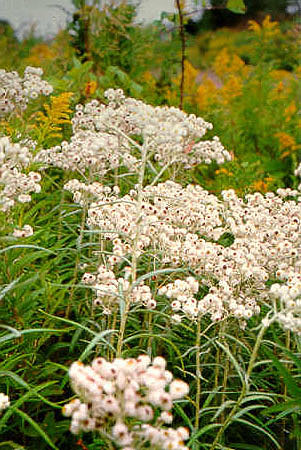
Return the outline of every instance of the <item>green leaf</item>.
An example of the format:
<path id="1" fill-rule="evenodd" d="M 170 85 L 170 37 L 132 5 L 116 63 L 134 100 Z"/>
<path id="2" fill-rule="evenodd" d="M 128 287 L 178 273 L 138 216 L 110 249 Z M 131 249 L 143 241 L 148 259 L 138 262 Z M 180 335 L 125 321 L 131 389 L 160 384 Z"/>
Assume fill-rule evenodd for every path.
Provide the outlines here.
<path id="1" fill-rule="evenodd" d="M 286 384 L 289 394 L 297 400 L 300 401 L 301 397 L 301 390 L 300 388 L 291 374 L 287 369 L 284 364 L 281 363 L 268 348 L 263 348 L 264 352 L 270 357 L 274 365 L 278 371 L 279 373 L 283 378 L 285 384 Z"/>
<path id="2" fill-rule="evenodd" d="M 210 431 L 215 428 L 221 427 L 221 424 L 219 423 L 212 423 L 214 424 L 210 424 L 206 425 L 200 429 L 196 432 L 192 434 L 188 443 L 189 446 L 201 436 L 209 431 Z"/>
<path id="3" fill-rule="evenodd" d="M 193 430 L 193 426 L 192 422 L 185 412 L 184 411 L 179 404 L 175 403 L 174 406 L 174 407 L 177 412 L 181 417 L 184 421 L 186 426 L 187 425 L 190 429 L 191 430 Z"/>
<path id="4" fill-rule="evenodd" d="M 217 345 L 227 354 L 233 365 L 240 379 L 243 386 L 246 384 L 245 374 L 243 370 L 236 359 L 235 358 L 228 347 L 228 346 L 222 344 L 221 342 L 217 341 L 216 340 Z"/>
<path id="5" fill-rule="evenodd" d="M 244 419 L 235 419 L 236 422 L 241 423 L 261 432 L 273 442 L 278 450 L 282 449 L 281 448 L 280 444 L 278 442 L 270 432 L 266 430 L 262 427 Z"/>
<path id="6" fill-rule="evenodd" d="M 81 361 L 85 360 L 90 354 L 95 346 L 101 341 L 105 346 L 110 348 L 113 352 L 115 351 L 113 346 L 110 343 L 105 337 L 117 331 L 112 329 L 113 330 L 105 330 L 97 335 L 92 340 L 87 346 L 80 356 L 79 359 Z"/>
<path id="7" fill-rule="evenodd" d="M 19 444 L 16 443 L 12 441 L 6 441 L 1 443 L 0 442 L 0 447 L 3 447 L 4 449 L 5 450 L 11 449 L 20 450 L 25 450 L 25 448 Z"/>
<path id="8" fill-rule="evenodd" d="M 51 448 L 55 450 L 59 450 L 54 444 L 49 437 L 42 429 L 36 421 L 35 421 L 23 411 L 22 411 L 17 408 L 15 408 L 15 412 L 29 423 L 37 432 L 46 442 Z"/>
<path id="9" fill-rule="evenodd" d="M 23 248 L 30 249 L 42 250 L 48 253 L 56 255 L 56 253 L 50 250 L 39 246 L 33 245 L 27 245 L 23 244 L 25 245 L 13 245 L 0 250 L 0 253 L 3 253 L 9 251 L 7 250 Z"/>
<path id="10" fill-rule="evenodd" d="M 228 0 L 227 3 L 226 8 L 232 12 L 234 13 L 241 14 L 245 14 L 246 10 L 246 8 L 243 0 Z"/>

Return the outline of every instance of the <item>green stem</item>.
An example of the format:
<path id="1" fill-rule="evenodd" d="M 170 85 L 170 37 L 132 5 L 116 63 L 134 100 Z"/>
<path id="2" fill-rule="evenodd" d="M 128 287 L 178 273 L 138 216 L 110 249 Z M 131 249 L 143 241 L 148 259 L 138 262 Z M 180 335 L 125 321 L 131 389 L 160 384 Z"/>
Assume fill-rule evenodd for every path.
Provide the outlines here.
<path id="1" fill-rule="evenodd" d="M 78 240 L 78 251 L 76 256 L 75 265 L 72 283 L 71 286 L 70 294 L 67 307 L 66 309 L 65 318 L 68 318 L 69 316 L 72 303 L 75 290 L 75 286 L 79 270 L 80 256 L 79 252 L 83 237 L 83 233 L 85 226 L 87 211 L 88 207 L 87 206 L 87 199 L 84 204 L 83 212 L 81 222 L 80 230 Z"/>
<path id="2" fill-rule="evenodd" d="M 196 407 L 195 418 L 195 430 L 198 430 L 199 426 L 200 407 L 201 387 L 201 377 L 200 356 L 200 349 L 201 327 L 201 316 L 200 314 L 198 315 L 197 324 L 196 349 L 196 396 L 195 403 Z"/>
<path id="3" fill-rule="evenodd" d="M 138 244 L 141 232 L 142 219 L 141 215 L 142 213 L 143 191 L 143 183 L 145 172 L 147 157 L 147 139 L 141 148 L 141 164 L 139 172 L 137 188 L 137 194 L 136 217 L 136 233 L 133 242 L 132 252 L 131 271 L 131 282 L 132 286 L 135 283 L 137 275 L 137 259 Z M 116 356 L 119 357 L 121 356 L 123 341 L 127 319 L 130 308 L 131 295 L 130 295 L 132 290 L 130 286 L 128 291 L 125 296 L 125 307 L 121 319 L 117 345 L 117 351 Z"/>

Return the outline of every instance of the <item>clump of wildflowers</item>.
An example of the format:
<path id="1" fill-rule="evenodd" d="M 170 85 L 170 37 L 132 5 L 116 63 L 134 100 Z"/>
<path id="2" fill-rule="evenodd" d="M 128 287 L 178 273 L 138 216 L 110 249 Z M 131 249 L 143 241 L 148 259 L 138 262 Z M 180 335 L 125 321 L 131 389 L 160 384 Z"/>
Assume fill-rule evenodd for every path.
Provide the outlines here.
<path id="1" fill-rule="evenodd" d="M 25 203 L 31 201 L 31 197 L 30 193 L 34 192 L 38 193 L 41 189 L 40 182 L 41 178 L 40 174 L 32 171 L 27 174 L 22 171 L 30 165 L 32 160 L 32 156 L 28 148 L 17 143 L 12 143 L 8 137 L 2 137 L 0 140 L 0 211 L 8 211 L 16 202 Z"/>
<path id="2" fill-rule="evenodd" d="M 161 357 L 157 357 L 152 360 L 146 355 L 141 355 L 136 359 L 132 358 L 126 359 L 117 358 L 110 362 L 101 357 L 94 359 L 91 365 L 84 366 L 81 362 L 76 362 L 71 365 L 69 372 L 72 388 L 79 397 L 63 407 L 63 414 L 71 418 L 71 432 L 77 434 L 82 431 L 97 431 L 125 450 L 126 449 L 144 448 L 143 445 L 152 445 L 154 449 L 187 449 L 183 442 L 190 436 L 185 427 L 174 429 L 165 426 L 172 423 L 173 417 L 171 411 L 174 401 L 182 398 L 188 394 L 189 388 L 187 384 L 181 380 L 173 379 L 172 373 L 166 369 L 166 360 Z"/>
<path id="3" fill-rule="evenodd" d="M 156 306 L 156 302 L 153 297 L 149 286 L 148 286 L 142 282 L 131 290 L 131 284 L 127 278 L 129 277 L 131 270 L 130 266 L 126 268 L 126 274 L 125 278 L 121 277 L 117 279 L 113 271 L 108 269 L 104 265 L 98 266 L 97 275 L 87 272 L 83 275 L 82 280 L 83 283 L 91 286 L 95 290 L 96 296 L 94 300 L 94 305 L 98 307 L 102 307 L 104 313 L 111 314 L 111 313 L 115 306 L 119 305 L 121 293 L 129 296 L 130 304 L 137 304 L 139 303 L 150 309 L 154 309 Z"/>
<path id="4" fill-rule="evenodd" d="M 280 302 L 279 310 L 276 315 L 276 319 L 285 330 L 289 330 L 301 336 L 301 270 L 298 274 L 297 272 L 288 273 L 283 278 L 287 281 L 283 284 L 276 283 L 272 285 L 270 289 L 270 294 L 273 299 L 278 299 Z M 275 304 L 276 312 L 277 308 Z"/>
<path id="5" fill-rule="evenodd" d="M 193 318 L 198 315 L 198 303 L 194 295 L 198 292 L 199 288 L 199 284 L 197 280 L 193 277 L 187 277 L 186 280 L 177 279 L 173 283 L 169 283 L 165 285 L 158 290 L 158 295 L 164 295 L 171 300 L 172 300 L 170 305 L 172 309 L 177 315 L 182 312 L 188 316 Z"/>
<path id="6" fill-rule="evenodd" d="M 121 90 L 108 89 L 104 94 L 109 101 L 108 105 L 101 104 L 95 99 L 84 106 L 80 104 L 76 106 L 76 113 L 72 120 L 73 134 L 70 143 L 66 142 L 47 150 L 41 150 L 36 157 L 36 161 L 74 171 L 82 171 L 90 167 L 94 173 L 104 175 L 107 171 L 123 166 L 132 171 L 138 170 L 140 144 L 133 139 L 139 135 L 147 148 L 148 158 L 152 159 L 162 166 L 179 163 L 188 168 L 201 162 L 209 164 L 214 160 L 219 164 L 231 159 L 230 153 L 226 151 L 216 136 L 210 141 L 201 140 L 207 130 L 212 129 L 212 124 L 208 123 L 192 114 L 188 116 L 185 112 L 173 107 L 153 107 L 133 98 L 126 98 Z"/>
<path id="7" fill-rule="evenodd" d="M 30 99 L 35 99 L 40 95 L 50 95 L 53 90 L 52 86 L 47 82 L 41 79 L 44 71 L 40 68 L 27 66 L 25 70 L 23 78 L 20 77 L 16 71 L 8 72 L 3 69 L 0 69 L 0 117 L 10 113 L 17 109 L 25 110 Z"/>
<path id="8" fill-rule="evenodd" d="M 239 198 L 233 190 L 222 191 L 222 200 L 204 190 L 199 186 L 190 185 L 185 188 L 176 183 L 169 181 L 153 186 L 147 186 L 142 189 L 142 200 L 139 216 L 139 235 L 137 235 L 137 214 L 138 208 L 137 191 L 133 188 L 126 196 L 121 196 L 117 187 L 110 188 L 97 184 L 86 185 L 72 179 L 65 187 L 73 193 L 75 201 L 88 205 L 87 226 L 98 231 L 102 240 L 102 249 L 110 253 L 106 258 L 106 263 L 112 274 L 109 290 L 113 293 L 116 303 L 118 288 L 118 266 L 125 260 L 130 261 L 134 254 L 139 259 L 145 251 L 156 255 L 161 267 L 189 268 L 194 271 L 193 283 L 196 289 L 198 276 L 209 291 L 202 299 L 197 299 L 193 290 L 189 290 L 186 280 L 175 280 L 173 286 L 162 283 L 158 293 L 170 299 L 170 306 L 177 322 L 184 315 L 190 318 L 196 318 L 198 314 L 209 314 L 212 320 L 220 320 L 230 315 L 243 321 L 252 317 L 260 312 L 260 303 L 270 300 L 266 283 L 269 278 L 274 278 L 296 269 L 300 253 L 301 204 L 298 200 L 299 191 L 290 189 L 279 189 L 276 194 L 270 192 L 263 195 L 259 193 L 249 194 L 243 199 Z M 226 232 L 233 238 L 230 246 L 224 246 L 218 241 Z M 99 280 L 94 284 L 102 286 L 99 290 L 100 296 L 104 299 L 104 282 Z M 128 291 L 130 283 L 122 281 L 121 285 Z"/>
<path id="9" fill-rule="evenodd" d="M 44 149 L 38 152 L 34 161 L 58 167 L 65 170 L 84 172 L 89 168 L 94 174 L 103 175 L 110 170 L 114 170 L 120 166 L 123 166 L 130 170 L 134 170 L 137 160 L 130 152 L 128 146 L 121 145 L 117 137 L 108 133 L 100 133 L 89 130 L 80 130 L 72 135 L 70 142 L 64 141 L 61 144 L 46 150 Z"/>

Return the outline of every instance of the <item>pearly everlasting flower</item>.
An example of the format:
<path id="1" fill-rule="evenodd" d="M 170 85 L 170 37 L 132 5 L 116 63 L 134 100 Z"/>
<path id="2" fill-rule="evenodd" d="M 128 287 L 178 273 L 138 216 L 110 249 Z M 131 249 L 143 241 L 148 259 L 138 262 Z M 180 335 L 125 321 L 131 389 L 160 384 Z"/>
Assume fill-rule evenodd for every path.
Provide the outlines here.
<path id="1" fill-rule="evenodd" d="M 32 155 L 28 148 L 17 143 L 12 143 L 8 137 L 2 137 L 0 140 L 0 211 L 6 212 L 10 210 L 13 205 L 17 202 L 24 203 L 31 201 L 31 192 L 39 193 L 41 189 L 40 183 L 41 175 L 36 172 L 32 172 L 26 173 L 29 166 L 32 161 Z"/>
<path id="2" fill-rule="evenodd" d="M 187 395 L 189 390 L 188 385 L 181 380 L 176 380 L 172 381 L 169 387 L 169 393 L 172 399 L 178 399 L 182 398 L 186 395 Z"/>
<path id="3" fill-rule="evenodd" d="M 53 88 L 49 83 L 41 79 L 43 72 L 42 68 L 31 67 L 29 66 L 25 68 L 23 78 L 20 77 L 16 71 L 8 72 L 3 69 L 0 69 L 0 117 L 7 115 L 15 111 L 16 109 L 25 110 L 30 99 L 36 99 L 40 94 L 47 95 L 52 94 Z"/>
<path id="4" fill-rule="evenodd" d="M 184 427 L 180 427 L 175 430 L 164 426 L 171 423 L 173 418 L 170 411 L 173 405 L 173 400 L 187 395 L 189 388 L 187 384 L 180 380 L 174 380 L 171 373 L 165 370 L 166 362 L 163 357 L 155 357 L 152 363 L 148 355 L 141 355 L 137 359 L 131 358 L 125 359 L 117 358 L 110 362 L 103 358 L 95 358 L 91 365 L 86 366 L 79 362 L 72 363 L 69 372 L 72 388 L 79 397 L 64 406 L 63 414 L 71 418 L 70 429 L 72 433 L 77 434 L 82 431 L 96 431 L 108 437 L 116 444 L 125 448 L 138 448 L 143 443 L 153 444 L 158 448 L 167 449 L 172 448 L 185 449 L 183 441 L 188 439 L 189 433 Z"/>
<path id="5" fill-rule="evenodd" d="M 286 273 L 286 284 L 281 284 L 277 283 L 272 285 L 270 289 L 270 294 L 273 299 L 279 300 L 279 306 L 275 305 L 275 309 L 276 319 L 285 330 L 289 330 L 301 336 L 301 273 L 294 272 Z"/>
<path id="6" fill-rule="evenodd" d="M 33 229 L 30 225 L 26 224 L 27 225 L 24 225 L 22 229 L 14 229 L 13 236 L 19 238 L 25 237 L 29 237 L 29 236 L 33 235 Z"/>
<path id="7" fill-rule="evenodd" d="M 89 168 L 92 172 L 102 176 L 107 172 L 122 166 L 136 173 L 141 161 L 136 156 L 139 143 L 132 139 L 139 135 L 147 147 L 148 157 L 162 166 L 173 164 L 180 164 L 187 168 L 202 162 L 208 164 L 215 160 L 219 164 L 231 159 L 229 154 L 216 136 L 211 140 L 204 141 L 200 140 L 208 130 L 212 129 L 212 124 L 208 123 L 192 114 L 188 114 L 174 107 L 153 107 L 133 98 L 126 98 L 121 90 L 108 89 L 105 94 L 109 102 L 108 105 L 101 104 L 95 99 L 85 105 L 77 105 L 75 115 L 72 121 L 73 134 L 69 143 L 65 141 L 59 145 L 46 150 L 42 150 L 35 156 L 35 161 L 69 170 L 82 172 Z"/>
<path id="8" fill-rule="evenodd" d="M 110 313 L 115 307 L 119 305 L 120 293 L 120 289 L 126 294 L 130 288 L 130 283 L 127 279 L 120 277 L 116 279 L 114 272 L 102 265 L 98 267 L 97 274 L 85 273 L 82 278 L 83 283 L 91 286 L 91 288 L 95 291 L 96 297 L 93 304 L 97 307 L 101 307 Z M 150 287 L 141 282 L 140 284 L 132 289 L 129 293 L 129 297 L 131 304 L 141 304 L 150 309 L 154 309 L 156 306 L 156 301 L 153 299 Z"/>
<path id="9" fill-rule="evenodd" d="M 178 323 L 186 317 L 193 321 L 200 315 L 208 314 L 213 321 L 218 321 L 230 316 L 236 317 L 242 326 L 249 319 L 260 312 L 260 303 L 270 301 L 266 284 L 269 278 L 285 279 L 287 273 L 293 271 L 300 272 L 301 205 L 294 190 L 287 190 L 278 194 L 270 193 L 264 194 L 256 193 L 247 195 L 244 200 L 238 197 L 234 190 L 223 191 L 221 199 L 197 186 L 189 185 L 185 188 L 171 181 L 152 186 L 145 186 L 142 191 L 141 213 L 139 219 L 139 235 L 137 236 L 137 214 L 138 206 L 137 191 L 133 189 L 123 196 L 116 190 L 94 183 L 87 185 L 76 180 L 72 180 L 64 187 L 79 197 L 80 204 L 87 204 L 88 210 L 87 226 L 100 234 L 103 244 L 103 249 L 107 251 L 106 266 L 100 266 L 97 274 L 85 275 L 83 281 L 91 286 L 96 292 L 95 304 L 108 312 L 117 305 L 120 292 L 131 296 L 131 306 L 140 303 L 151 309 L 156 307 L 158 295 L 170 305 L 172 323 Z M 161 267 L 190 268 L 195 275 L 174 279 L 168 283 L 161 281 L 157 292 L 151 291 L 148 279 L 132 290 L 131 283 L 131 269 L 127 264 L 119 274 L 119 265 L 125 261 L 129 263 L 134 252 L 138 259 L 145 253 L 156 254 Z M 225 247 L 215 239 L 226 234 L 232 236 L 232 243 Z M 208 293 L 201 293 L 200 284 L 205 287 Z"/>
<path id="10" fill-rule="evenodd" d="M 0 412 L 9 407 L 10 405 L 9 397 L 3 393 L 0 393 Z"/>

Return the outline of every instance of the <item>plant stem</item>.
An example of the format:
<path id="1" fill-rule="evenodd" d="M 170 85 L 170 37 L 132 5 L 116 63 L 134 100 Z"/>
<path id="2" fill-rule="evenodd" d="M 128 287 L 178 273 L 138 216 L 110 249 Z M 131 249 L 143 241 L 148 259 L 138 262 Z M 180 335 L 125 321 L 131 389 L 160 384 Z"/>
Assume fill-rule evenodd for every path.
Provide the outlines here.
<path id="1" fill-rule="evenodd" d="M 132 252 L 131 271 L 131 284 L 135 283 L 137 275 L 137 259 L 138 242 L 140 237 L 141 231 L 141 225 L 142 219 L 141 215 L 142 211 L 143 193 L 143 183 L 145 172 L 147 157 L 148 142 L 146 140 L 141 148 L 141 164 L 139 172 L 137 188 L 136 220 L 136 233 L 133 242 Z M 118 337 L 116 357 L 120 357 L 121 355 L 124 335 L 126 323 L 130 307 L 130 301 L 131 285 L 128 291 L 125 296 L 125 306 L 124 311 L 121 318 L 120 328 Z"/>
<path id="2" fill-rule="evenodd" d="M 195 403 L 196 407 L 195 418 L 195 430 L 197 431 L 199 427 L 200 406 L 201 388 L 201 377 L 200 356 L 200 348 L 201 326 L 201 316 L 200 314 L 198 315 L 197 324 L 196 349 L 196 396 Z"/>
<path id="3" fill-rule="evenodd" d="M 87 204 L 87 199 L 85 199 L 81 221 L 80 230 L 78 239 L 77 244 L 77 252 L 73 277 L 70 293 L 66 310 L 65 314 L 65 318 L 68 318 L 70 313 L 71 306 L 73 299 L 75 288 L 75 286 L 78 275 L 80 259 L 80 249 L 83 238 L 83 233 L 85 226 L 86 219 L 88 207 Z"/>
<path id="4" fill-rule="evenodd" d="M 282 445 L 284 448 L 286 439 L 285 433 L 286 421 L 287 423 L 286 417 L 283 417 L 282 421 L 281 434 L 281 439 Z M 291 334 L 290 330 L 286 330 L 285 337 L 285 346 L 287 350 L 290 350 L 291 342 Z M 283 395 L 284 401 L 287 401 L 287 385 L 282 378 L 282 383 Z M 285 363 L 284 366 L 289 370 L 288 364 Z"/>
<path id="5" fill-rule="evenodd" d="M 151 186 L 155 185 L 155 183 L 159 180 L 162 175 L 167 169 L 169 167 L 175 163 L 175 160 L 173 160 L 167 164 L 163 167 L 162 168 L 158 174 L 157 172 L 157 174 L 153 180 L 150 185 Z"/>
<path id="6" fill-rule="evenodd" d="M 115 330 L 117 321 L 117 310 L 115 309 L 113 314 L 113 318 L 111 328 L 113 330 Z M 114 345 L 114 341 L 115 337 L 114 333 L 112 333 L 110 339 L 110 343 L 113 348 Z M 112 360 L 114 356 L 111 350 L 111 358 Z"/>
<path id="7" fill-rule="evenodd" d="M 228 356 L 226 353 L 225 358 L 224 364 L 223 381 L 222 385 L 221 404 L 223 404 L 226 400 L 226 395 L 227 383 L 229 375 L 230 365 L 230 361 Z M 220 334 L 220 339 L 224 341 L 225 341 L 225 335 L 224 337 L 226 322 L 221 323 Z M 225 422 L 224 421 L 225 411 L 222 411 L 221 416 L 221 423 Z M 229 345 L 226 342 L 227 346 Z"/>
<path id="8" fill-rule="evenodd" d="M 148 331 L 151 335 L 152 331 L 152 314 L 150 313 L 148 313 Z M 153 337 L 151 336 L 150 335 L 148 339 L 147 350 L 147 354 L 150 355 L 151 353 L 151 348 Z"/>
<path id="9" fill-rule="evenodd" d="M 181 43 L 181 73 L 180 94 L 180 104 L 178 108 L 183 109 L 184 88 L 185 72 L 185 49 L 186 45 L 185 38 L 184 24 L 183 17 L 183 13 L 181 5 L 180 0 L 176 0 L 176 4 L 178 11 L 180 26 L 179 31 Z"/>

